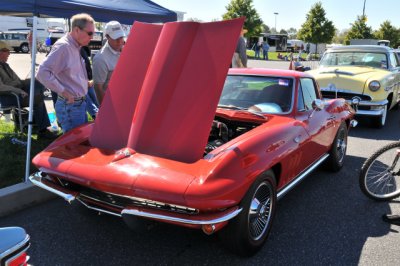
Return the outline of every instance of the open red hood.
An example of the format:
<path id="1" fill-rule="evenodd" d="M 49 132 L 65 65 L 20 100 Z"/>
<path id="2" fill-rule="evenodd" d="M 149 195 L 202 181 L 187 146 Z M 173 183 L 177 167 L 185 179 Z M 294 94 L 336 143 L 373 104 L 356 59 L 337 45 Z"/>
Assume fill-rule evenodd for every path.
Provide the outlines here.
<path id="1" fill-rule="evenodd" d="M 216 108 L 237 42 L 244 18 L 226 21 L 207 23 L 185 22 L 168 23 L 164 25 L 154 25 L 135 22 L 115 70 L 89 140 L 91 145 L 95 147 L 118 150 L 124 147 L 128 147 L 142 153 L 190 163 L 202 158 Z"/>

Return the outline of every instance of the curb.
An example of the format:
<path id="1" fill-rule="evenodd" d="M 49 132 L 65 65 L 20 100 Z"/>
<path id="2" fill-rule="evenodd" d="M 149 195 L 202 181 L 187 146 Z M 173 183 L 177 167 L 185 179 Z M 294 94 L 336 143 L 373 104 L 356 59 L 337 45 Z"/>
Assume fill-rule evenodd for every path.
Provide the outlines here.
<path id="1" fill-rule="evenodd" d="M 53 199 L 57 196 L 32 184 L 29 180 L 28 182 L 21 183 L 0 189 L 0 217 L 3 217 L 15 212 L 26 208 L 39 203 L 52 199 Z"/>

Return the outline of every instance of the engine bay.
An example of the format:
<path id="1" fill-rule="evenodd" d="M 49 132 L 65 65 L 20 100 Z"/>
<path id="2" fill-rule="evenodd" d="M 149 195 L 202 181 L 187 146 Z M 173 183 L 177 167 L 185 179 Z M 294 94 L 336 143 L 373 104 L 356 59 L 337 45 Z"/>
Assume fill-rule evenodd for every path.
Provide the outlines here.
<path id="1" fill-rule="evenodd" d="M 213 120 L 207 145 L 206 144 L 204 155 L 208 154 L 210 152 L 226 143 L 231 140 L 251 130 L 260 125 L 260 123 L 229 119 L 224 118 L 216 116 Z"/>

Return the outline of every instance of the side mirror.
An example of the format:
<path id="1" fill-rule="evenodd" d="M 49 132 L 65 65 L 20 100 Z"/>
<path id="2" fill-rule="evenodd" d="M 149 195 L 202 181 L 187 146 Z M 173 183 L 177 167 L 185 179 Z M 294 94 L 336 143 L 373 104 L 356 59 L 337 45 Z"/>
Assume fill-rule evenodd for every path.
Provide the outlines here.
<path id="1" fill-rule="evenodd" d="M 312 106 L 315 111 L 319 111 L 323 109 L 325 106 L 325 102 L 323 100 L 319 99 L 316 99 L 312 102 Z"/>
<path id="2" fill-rule="evenodd" d="M 325 106 L 325 102 L 323 100 L 319 99 L 315 99 L 312 103 L 312 106 L 313 110 L 310 115 L 309 118 L 311 118 L 316 111 L 318 111 L 322 110 Z"/>

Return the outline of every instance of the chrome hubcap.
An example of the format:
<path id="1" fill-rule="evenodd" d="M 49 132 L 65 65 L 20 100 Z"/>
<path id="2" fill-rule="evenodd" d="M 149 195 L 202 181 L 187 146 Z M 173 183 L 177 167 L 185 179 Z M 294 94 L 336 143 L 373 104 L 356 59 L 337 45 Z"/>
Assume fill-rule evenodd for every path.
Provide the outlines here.
<path id="1" fill-rule="evenodd" d="M 341 131 L 340 134 L 337 145 L 338 156 L 339 162 L 342 162 L 345 156 L 347 145 L 347 143 L 345 137 L 344 131 Z"/>
<path id="2" fill-rule="evenodd" d="M 263 236 L 266 231 L 271 220 L 271 198 L 272 192 L 270 187 L 266 182 L 262 182 L 259 186 L 255 192 L 252 199 L 249 212 L 249 225 L 250 235 L 253 240 L 259 240 Z"/>

